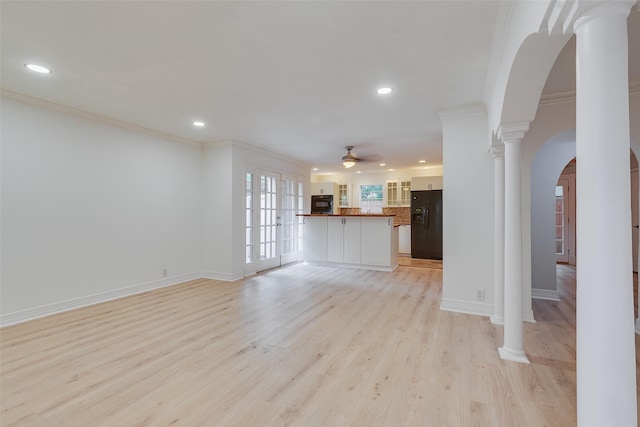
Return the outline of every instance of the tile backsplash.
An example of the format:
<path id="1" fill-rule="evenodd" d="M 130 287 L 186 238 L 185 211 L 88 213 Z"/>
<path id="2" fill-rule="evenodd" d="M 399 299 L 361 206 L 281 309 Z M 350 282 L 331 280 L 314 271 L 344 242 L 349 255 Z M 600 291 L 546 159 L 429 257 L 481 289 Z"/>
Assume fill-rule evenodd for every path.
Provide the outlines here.
<path id="1" fill-rule="evenodd" d="M 395 224 L 406 225 L 410 225 L 410 215 L 411 207 L 383 207 L 383 214 L 395 215 Z"/>
<path id="2" fill-rule="evenodd" d="M 410 225 L 410 207 L 383 207 L 383 215 L 395 215 L 394 223 L 401 225 Z M 340 215 L 357 215 L 361 214 L 360 208 L 340 208 Z"/>

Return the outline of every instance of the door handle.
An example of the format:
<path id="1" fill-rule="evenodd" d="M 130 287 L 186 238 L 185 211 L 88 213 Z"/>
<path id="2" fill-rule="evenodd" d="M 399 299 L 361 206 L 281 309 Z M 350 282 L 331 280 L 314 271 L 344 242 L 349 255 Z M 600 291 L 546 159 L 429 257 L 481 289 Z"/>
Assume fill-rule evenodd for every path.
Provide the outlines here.
<path id="1" fill-rule="evenodd" d="M 426 217 L 425 222 L 427 231 L 429 228 L 430 230 L 429 221 L 429 208 L 427 208 L 426 211 Z"/>
<path id="2" fill-rule="evenodd" d="M 640 228 L 640 225 L 636 225 L 632 227 L 635 228 L 637 229 Z"/>

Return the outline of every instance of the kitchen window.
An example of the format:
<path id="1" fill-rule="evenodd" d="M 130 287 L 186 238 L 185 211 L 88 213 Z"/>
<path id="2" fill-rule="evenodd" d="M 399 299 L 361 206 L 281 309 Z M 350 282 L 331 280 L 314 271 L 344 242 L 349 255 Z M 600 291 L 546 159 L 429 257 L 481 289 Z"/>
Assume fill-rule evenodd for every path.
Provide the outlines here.
<path id="1" fill-rule="evenodd" d="M 360 185 L 360 211 L 364 214 L 382 214 L 384 185 Z"/>

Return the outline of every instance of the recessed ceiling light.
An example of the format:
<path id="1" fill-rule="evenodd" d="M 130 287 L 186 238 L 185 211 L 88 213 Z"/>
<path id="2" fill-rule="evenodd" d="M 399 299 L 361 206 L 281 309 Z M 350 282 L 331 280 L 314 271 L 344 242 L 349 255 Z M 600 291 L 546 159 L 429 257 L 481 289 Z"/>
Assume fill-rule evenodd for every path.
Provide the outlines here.
<path id="1" fill-rule="evenodd" d="M 359 174 L 363 172 L 362 171 L 358 171 L 355 173 Z"/>
<path id="2" fill-rule="evenodd" d="M 386 163 L 380 163 L 379 166 L 386 166 Z"/>
<path id="3" fill-rule="evenodd" d="M 395 170 L 393 169 L 388 169 L 389 172 L 390 170 L 390 172 Z"/>
<path id="4" fill-rule="evenodd" d="M 43 66 L 35 64 L 25 64 L 25 67 L 32 71 L 43 74 L 50 74 L 51 70 Z"/>
<path id="5" fill-rule="evenodd" d="M 426 160 L 419 160 L 419 163 L 426 163 Z"/>
<path id="6" fill-rule="evenodd" d="M 316 167 L 313 167 L 312 169 L 313 171 L 317 171 L 320 169 Z"/>
<path id="7" fill-rule="evenodd" d="M 377 93 L 381 95 L 385 95 L 391 93 L 392 91 L 392 89 L 388 87 L 382 87 L 377 90 Z"/>
<path id="8" fill-rule="evenodd" d="M 205 123 L 201 121 L 194 121 L 193 124 L 194 126 L 199 127 L 204 127 L 205 125 Z"/>

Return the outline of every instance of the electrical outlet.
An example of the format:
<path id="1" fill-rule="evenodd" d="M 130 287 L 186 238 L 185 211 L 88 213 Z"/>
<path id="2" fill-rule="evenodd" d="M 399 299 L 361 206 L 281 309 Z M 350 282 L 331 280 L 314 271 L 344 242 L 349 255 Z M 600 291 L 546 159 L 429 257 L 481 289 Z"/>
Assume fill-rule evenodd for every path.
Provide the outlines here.
<path id="1" fill-rule="evenodd" d="M 167 269 L 163 269 L 162 273 L 162 277 L 167 277 Z"/>
<path id="2" fill-rule="evenodd" d="M 478 290 L 476 296 L 476 300 L 479 301 L 484 301 L 485 299 L 485 290 Z"/>

